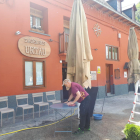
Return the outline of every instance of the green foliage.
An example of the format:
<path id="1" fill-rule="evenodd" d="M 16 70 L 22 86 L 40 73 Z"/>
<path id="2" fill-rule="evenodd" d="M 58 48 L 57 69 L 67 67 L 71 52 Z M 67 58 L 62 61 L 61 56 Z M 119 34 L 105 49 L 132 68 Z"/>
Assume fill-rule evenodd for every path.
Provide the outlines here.
<path id="1" fill-rule="evenodd" d="M 127 140 L 140 140 L 140 126 L 138 126 L 134 124 L 127 124 L 125 127 L 124 132 L 126 136 Z"/>
<path id="2" fill-rule="evenodd" d="M 136 19 L 139 23 L 140 21 L 140 2 L 136 5 L 137 8 L 136 15 Z"/>

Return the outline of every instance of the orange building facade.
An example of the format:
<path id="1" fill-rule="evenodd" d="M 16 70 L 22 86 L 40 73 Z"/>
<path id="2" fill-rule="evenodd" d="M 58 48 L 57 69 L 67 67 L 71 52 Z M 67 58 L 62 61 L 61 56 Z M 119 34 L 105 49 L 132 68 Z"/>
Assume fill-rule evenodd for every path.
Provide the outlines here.
<path id="1" fill-rule="evenodd" d="M 0 4 L 0 43 L 0 96 L 10 96 L 22 94 L 39 93 L 37 92 L 58 91 L 61 95 L 62 100 L 63 96 L 62 82 L 66 74 L 66 65 L 65 61 L 66 55 L 66 51 L 68 40 L 68 36 L 69 20 L 72 8 L 73 0 L 10 0 Z M 135 26 L 139 48 L 140 46 L 140 24 L 127 19 L 120 13 L 108 8 L 107 6 L 100 2 L 89 0 L 83 3 L 87 19 L 89 36 L 93 58 L 91 65 L 92 87 L 92 89 L 87 91 L 93 93 L 95 88 L 98 88 L 99 97 L 102 97 L 108 93 L 118 95 L 128 93 L 129 87 L 127 83 L 127 69 L 124 69 L 125 62 L 129 62 L 127 54 L 127 50 L 129 31 L 130 27 Z M 47 45 L 46 51 L 48 55 L 43 58 L 36 58 L 34 54 L 27 56 L 20 51 L 19 46 L 19 40 L 24 37 L 30 40 L 30 36 L 44 41 Z M 30 47 L 35 46 L 33 52 L 37 51 L 36 42 L 28 41 L 27 51 L 28 53 Z M 42 56 L 43 56 L 42 52 L 37 52 Z M 37 78 L 41 78 L 40 83 Z M 26 40 L 23 45 L 25 48 Z M 28 79 L 30 79 L 30 84 L 28 83 Z M 38 47 L 42 46 L 38 43 Z"/>

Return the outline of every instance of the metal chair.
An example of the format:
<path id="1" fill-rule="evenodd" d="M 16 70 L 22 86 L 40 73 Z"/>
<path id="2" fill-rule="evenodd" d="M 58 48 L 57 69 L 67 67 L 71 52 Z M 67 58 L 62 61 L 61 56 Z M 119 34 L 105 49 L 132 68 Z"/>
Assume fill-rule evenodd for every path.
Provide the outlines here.
<path id="1" fill-rule="evenodd" d="M 0 102 L 6 102 L 7 106 L 7 107 L 1 108 L 0 107 L 1 117 L 1 128 L 2 126 L 2 115 L 6 113 L 7 113 L 7 119 L 8 117 L 8 113 L 13 112 L 13 123 L 15 123 L 15 113 L 14 109 L 10 108 L 8 108 L 8 98 L 7 96 L 3 96 L 5 97 L 0 97 Z"/>
<path id="2" fill-rule="evenodd" d="M 39 118 L 40 116 L 40 107 L 43 106 L 48 106 L 48 115 L 49 113 L 49 103 L 45 102 L 43 102 L 43 93 L 34 93 L 32 94 L 33 98 L 33 101 L 34 105 L 38 105 L 39 107 Z M 42 97 L 42 101 L 38 102 L 34 102 L 34 98 L 36 98 L 37 97 Z"/>
<path id="3" fill-rule="evenodd" d="M 53 104 L 57 103 L 61 103 L 61 100 L 56 100 L 55 93 L 55 91 L 49 91 L 51 92 L 46 92 L 47 103 L 48 102 L 52 102 Z M 49 96 L 52 95 L 54 96 L 54 99 L 50 100 L 48 100 L 48 96 Z"/>
<path id="4" fill-rule="evenodd" d="M 29 109 L 33 109 L 33 120 L 34 118 L 34 106 L 33 105 L 29 105 L 28 102 L 28 94 L 23 94 L 25 95 L 16 95 L 16 100 L 17 104 L 16 111 L 17 113 L 17 108 L 22 108 L 23 110 L 23 122 L 24 120 L 24 110 Z M 20 105 L 18 104 L 18 100 L 22 100 L 20 99 L 27 99 L 27 104 Z"/>

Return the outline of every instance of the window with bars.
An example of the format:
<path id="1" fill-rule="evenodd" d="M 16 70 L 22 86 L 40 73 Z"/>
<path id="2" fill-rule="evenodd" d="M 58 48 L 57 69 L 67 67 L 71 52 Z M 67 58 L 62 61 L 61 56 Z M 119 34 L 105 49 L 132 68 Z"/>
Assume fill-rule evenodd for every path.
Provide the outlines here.
<path id="1" fill-rule="evenodd" d="M 106 46 L 106 59 L 109 60 L 118 60 L 118 48 L 116 47 L 110 46 Z"/>
<path id="2" fill-rule="evenodd" d="M 45 61 L 31 60 L 24 60 L 24 88 L 36 88 L 45 87 Z"/>

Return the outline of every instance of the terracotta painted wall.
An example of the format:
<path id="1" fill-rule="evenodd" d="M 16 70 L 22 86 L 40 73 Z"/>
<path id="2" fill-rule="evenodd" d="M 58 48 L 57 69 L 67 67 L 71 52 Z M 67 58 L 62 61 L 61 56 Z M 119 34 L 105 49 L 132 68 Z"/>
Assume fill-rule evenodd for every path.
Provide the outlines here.
<path id="1" fill-rule="evenodd" d="M 29 93 L 42 92 L 56 90 L 61 90 L 62 88 L 62 65 L 59 61 L 59 48 L 58 44 L 59 44 L 58 36 L 59 32 L 63 32 L 63 18 L 62 13 L 63 13 L 61 9 L 55 10 L 54 11 L 55 6 L 53 6 L 50 4 L 43 3 L 45 2 L 40 3 L 40 0 L 33 0 L 33 2 L 43 6 L 46 4 L 45 6 L 49 9 L 48 21 L 48 25 L 50 37 L 29 32 L 30 28 L 30 1 L 26 0 L 28 1 L 15 0 L 13 4 L 14 5 L 9 6 L 6 4 L 0 5 L 0 17 L 2 17 L 0 25 L 1 30 L 0 37 L 0 62 L 1 66 L 0 71 L 0 96 L 11 95 L 24 94 Z M 17 44 L 19 39 L 20 38 L 27 35 L 44 39 L 52 39 L 56 42 L 50 42 L 46 41 L 50 44 L 51 48 L 51 52 L 50 56 L 46 58 L 46 88 L 42 89 L 30 90 L 23 90 L 23 58 L 28 58 L 24 56 L 19 52 Z M 19 31 L 23 34 L 22 35 L 16 36 L 14 32 Z"/>
<path id="2" fill-rule="evenodd" d="M 43 0 L 45 1 L 37 0 L 12 0 L 4 4 L 0 4 L 0 18 L 1 16 L 0 25 L 0 96 L 11 95 L 24 94 L 29 93 L 42 92 L 56 90 L 62 90 L 62 64 L 58 61 L 60 61 L 59 52 L 59 33 L 63 33 L 63 16 L 70 17 L 72 4 L 73 4 L 73 0 Z M 100 12 L 95 9 L 88 9 L 85 5 L 84 7 L 86 12 L 87 18 L 88 23 L 89 35 L 93 57 L 95 59 L 91 63 L 91 71 L 97 71 L 97 66 L 101 66 L 101 74 L 97 75 L 98 80 L 92 82 L 92 86 L 105 86 L 106 82 L 106 77 L 105 64 L 113 64 L 113 70 L 119 68 L 121 73 L 121 79 L 117 80 L 113 79 L 113 84 L 117 85 L 122 84 L 127 84 L 127 80 L 124 76 L 124 72 L 123 67 L 125 63 L 129 61 L 127 55 L 127 49 L 128 39 L 129 27 L 124 24 L 120 23 L 109 18 L 106 14 L 102 15 Z M 44 39 L 51 39 L 55 41 L 49 43 L 51 47 L 51 52 L 50 56 L 46 58 L 46 88 L 42 89 L 30 90 L 23 90 L 23 58 L 27 58 L 20 53 L 18 49 L 17 43 L 20 38 L 27 35 Z M 29 32 L 30 28 L 30 2 L 35 3 L 48 9 L 48 34 L 51 35 L 50 37 Z M 119 48 L 119 61 L 110 61 L 106 60 L 105 49 L 105 44 L 111 45 L 115 46 Z M 102 31 L 101 35 L 98 37 L 94 34 L 93 28 L 96 23 L 98 23 Z M 16 36 L 14 32 L 19 31 L 23 34 L 22 35 Z M 139 47 L 140 49 L 140 34 L 137 32 Z M 117 35 L 118 31 L 122 36 L 120 40 L 118 39 Z M 117 29 L 113 30 L 112 26 Z M 97 51 L 93 50 L 97 47 Z"/>

